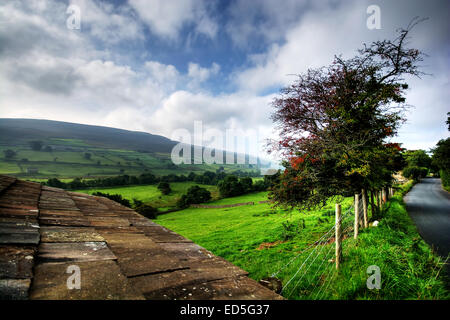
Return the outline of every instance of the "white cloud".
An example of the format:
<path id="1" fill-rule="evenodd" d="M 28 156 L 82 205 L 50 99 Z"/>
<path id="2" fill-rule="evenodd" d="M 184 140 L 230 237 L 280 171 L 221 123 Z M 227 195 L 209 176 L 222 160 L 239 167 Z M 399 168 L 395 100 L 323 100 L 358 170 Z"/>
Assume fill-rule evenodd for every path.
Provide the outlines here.
<path id="1" fill-rule="evenodd" d="M 136 17 L 133 17 L 131 8 L 127 6 L 114 7 L 114 5 L 103 2 L 92 0 L 70 0 L 70 4 L 76 5 L 80 8 L 81 18 L 81 30 L 89 30 L 89 33 L 94 37 L 104 42 L 114 44 L 124 40 L 142 40 L 144 37 L 142 29 Z"/>
<path id="2" fill-rule="evenodd" d="M 217 25 L 208 15 L 205 4 L 201 1 L 191 0 L 179 0 L 175 1 L 159 0 L 129 0 L 129 4 L 133 7 L 144 22 L 148 25 L 152 32 L 159 36 L 168 38 L 173 40 L 177 39 L 183 26 L 187 24 L 195 24 L 197 32 L 210 38 L 214 38 L 217 32 Z"/>
<path id="3" fill-rule="evenodd" d="M 188 65 L 188 75 L 191 79 L 197 83 L 200 83 L 205 81 L 209 79 L 212 75 L 217 75 L 220 70 L 220 66 L 216 63 L 213 63 L 210 68 L 204 68 L 202 67 L 198 64 L 190 62 Z"/>

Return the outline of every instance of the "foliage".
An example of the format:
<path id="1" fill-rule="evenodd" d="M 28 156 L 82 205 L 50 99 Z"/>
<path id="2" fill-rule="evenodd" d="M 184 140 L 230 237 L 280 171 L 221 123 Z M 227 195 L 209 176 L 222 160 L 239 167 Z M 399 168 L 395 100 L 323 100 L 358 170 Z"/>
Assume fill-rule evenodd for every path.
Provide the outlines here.
<path id="1" fill-rule="evenodd" d="M 17 155 L 15 151 L 10 149 L 6 149 L 8 150 L 4 150 L 4 155 L 6 159 L 11 159 L 15 157 Z"/>
<path id="2" fill-rule="evenodd" d="M 188 189 L 188 190 L 186 194 L 181 197 L 177 203 L 177 206 L 181 208 L 187 207 L 191 204 L 197 204 L 206 202 L 210 200 L 211 198 L 211 193 L 206 189 L 199 186 L 193 186 Z"/>
<path id="3" fill-rule="evenodd" d="M 404 168 L 402 174 L 405 178 L 412 179 L 416 181 L 418 181 L 422 178 L 426 177 L 428 173 L 429 169 L 425 167 L 411 166 L 407 166 L 409 167 Z"/>
<path id="4" fill-rule="evenodd" d="M 219 191 L 222 197 L 231 197 L 241 195 L 245 193 L 245 187 L 237 177 L 233 175 L 229 175 L 223 180 L 218 184 Z"/>
<path id="5" fill-rule="evenodd" d="M 171 190 L 170 185 L 168 182 L 165 182 L 163 181 L 159 183 L 157 187 L 161 192 L 163 195 L 167 195 L 170 194 Z"/>
<path id="6" fill-rule="evenodd" d="M 387 139 L 395 136 L 403 119 L 402 112 L 406 107 L 404 94 L 408 87 L 403 79 L 404 75 L 420 76 L 417 65 L 422 59 L 422 53 L 418 50 L 405 48 L 408 34 L 417 21 L 413 21 L 407 29 L 402 29 L 395 40 L 376 41 L 360 50 L 358 55 L 346 61 L 337 56 L 331 66 L 310 70 L 298 76 L 298 80 L 282 91 L 272 104 L 275 110 L 272 118 L 280 130 L 280 140 L 272 144 L 272 151 L 280 153 L 284 159 L 283 165 L 285 169 L 278 184 L 271 188 L 270 198 L 277 205 L 304 208 L 310 208 L 326 202 L 328 198 L 337 195 L 344 196 L 358 192 L 363 188 L 367 190 L 392 184 L 392 173 L 400 169 L 403 165 L 400 145 L 393 143 L 385 143 Z"/>
<path id="7" fill-rule="evenodd" d="M 406 161 L 406 165 L 412 167 L 421 167 L 430 168 L 432 160 L 424 150 L 416 150 L 412 151 L 405 151 L 403 154 Z"/>
<path id="8" fill-rule="evenodd" d="M 40 151 L 42 149 L 43 143 L 42 141 L 32 140 L 34 141 L 30 141 L 29 144 L 32 150 L 36 151 Z"/>
<path id="9" fill-rule="evenodd" d="M 104 197 L 119 203 L 127 207 L 130 207 L 131 209 L 131 204 L 129 200 L 128 199 L 124 199 L 121 195 L 117 194 L 111 194 L 99 192 L 95 192 L 91 195 Z"/>
<path id="10" fill-rule="evenodd" d="M 150 205 L 142 203 L 135 207 L 134 206 L 134 210 L 140 214 L 150 219 L 155 219 L 157 216 L 158 210 Z"/>
<path id="11" fill-rule="evenodd" d="M 442 180 L 442 185 L 443 183 L 444 188 L 449 189 L 450 187 L 450 137 L 444 140 L 440 140 L 437 144 L 436 148 L 433 150 L 432 163 L 439 171 L 439 174 Z"/>

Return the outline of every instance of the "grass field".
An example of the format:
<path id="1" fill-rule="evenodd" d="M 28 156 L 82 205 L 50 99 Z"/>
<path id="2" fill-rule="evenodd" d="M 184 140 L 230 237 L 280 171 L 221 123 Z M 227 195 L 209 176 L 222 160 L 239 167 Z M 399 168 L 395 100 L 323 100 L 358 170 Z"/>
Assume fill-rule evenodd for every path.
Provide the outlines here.
<path id="1" fill-rule="evenodd" d="M 69 139 L 53 139 L 50 141 L 53 151 L 49 152 L 43 151 L 34 151 L 26 144 L 14 146 L 0 145 L 0 174 L 8 174 L 23 178 L 34 179 L 40 179 L 56 177 L 62 179 L 80 177 L 97 177 L 112 176 L 121 174 L 136 175 L 148 172 L 158 175 L 174 174 L 179 175 L 194 172 L 215 171 L 221 166 L 216 164 L 188 165 L 183 164 L 175 167 L 171 161 L 169 154 L 155 153 L 144 153 L 130 150 L 106 149 L 88 145 L 81 140 Z M 238 165 L 223 165 L 225 173 L 239 169 L 244 171 L 249 169 Z M 16 155 L 11 159 L 4 158 L 4 151 L 8 149 L 15 151 Z M 39 173 L 27 173 L 30 168 L 37 169 Z M 90 158 L 85 158 L 85 153 L 90 153 Z"/>
<path id="2" fill-rule="evenodd" d="M 334 253 L 334 243 L 317 246 L 318 261 L 323 261 L 321 265 L 315 265 L 303 277 L 297 276 L 292 283 L 297 284 L 287 288 L 283 295 L 290 299 L 446 299 L 450 298 L 442 280 L 437 274 L 441 265 L 439 260 L 421 238 L 403 206 L 401 194 L 392 198 L 378 227 L 362 230 L 357 241 L 351 238 L 343 240 L 343 262 L 339 273 L 334 274 L 334 261 L 327 261 L 329 252 Z M 334 224 L 334 204 L 330 203 L 322 209 L 308 212 L 290 212 L 279 210 L 272 210 L 268 204 L 259 204 L 220 209 L 201 209 L 193 208 L 158 216 L 156 222 L 183 235 L 209 250 L 249 272 L 249 276 L 257 280 L 270 276 L 291 261 L 277 276 L 285 285 L 306 259 L 306 254 L 301 254 L 302 250 L 312 244 Z M 366 288 L 367 267 L 371 265 L 378 265 L 381 270 L 382 290 L 370 290 Z M 224 204 L 266 200 L 267 193 L 257 193 L 249 195 L 221 200 L 210 204 Z M 344 211 L 351 203 L 353 199 L 347 198 L 342 202 Z M 326 290 L 318 290 L 326 286 Z"/>
<path id="3" fill-rule="evenodd" d="M 172 191 L 169 195 L 162 195 L 160 191 L 158 190 L 156 185 L 132 186 L 123 187 L 103 188 L 95 188 L 76 191 L 79 192 L 91 194 L 94 192 L 98 191 L 111 194 L 119 194 L 123 197 L 130 200 L 134 199 L 138 199 L 164 211 L 165 210 L 175 207 L 176 203 L 181 196 L 186 193 L 190 186 L 199 185 L 192 182 L 178 182 L 170 184 Z M 219 196 L 218 190 L 216 186 L 204 185 L 200 185 L 210 191 L 213 199 L 217 199 Z"/>

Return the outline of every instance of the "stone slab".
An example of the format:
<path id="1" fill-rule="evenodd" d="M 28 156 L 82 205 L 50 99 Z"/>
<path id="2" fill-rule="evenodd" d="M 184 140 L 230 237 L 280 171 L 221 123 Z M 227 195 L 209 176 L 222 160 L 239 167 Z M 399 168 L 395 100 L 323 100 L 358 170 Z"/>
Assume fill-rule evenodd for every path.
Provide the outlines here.
<path id="1" fill-rule="evenodd" d="M 20 246 L 4 245 L 0 245 L 0 279 L 17 279 L 32 278 L 33 274 L 32 270 L 34 263 L 34 257 L 36 252 L 36 248 L 32 246 Z"/>
<path id="2" fill-rule="evenodd" d="M 77 262 L 76 264 L 80 269 L 80 289 L 68 289 L 67 285 L 67 281 L 71 274 L 67 272 L 67 268 L 74 263 L 43 263 L 38 265 L 35 269 L 35 276 L 30 295 L 31 299 L 44 300 L 144 300 L 143 296 L 131 286 L 128 280 L 121 272 L 116 262 L 112 261 L 93 261 L 89 262 Z"/>
<path id="3" fill-rule="evenodd" d="M 39 261 L 46 262 L 87 261 L 112 260 L 117 259 L 108 247 L 105 242 L 82 242 L 80 243 L 40 243 L 38 250 L 38 257 Z"/>
<path id="4" fill-rule="evenodd" d="M 31 281 L 30 279 L 0 279 L 0 300 L 24 300 L 28 299 L 28 292 L 30 287 Z"/>
<path id="5" fill-rule="evenodd" d="M 45 226 L 40 229 L 41 238 L 41 242 L 54 242 L 58 243 L 69 242 L 103 242 L 106 240 L 99 234 L 98 234 L 94 228 L 76 227 L 77 228 L 67 227 L 49 227 Z"/>

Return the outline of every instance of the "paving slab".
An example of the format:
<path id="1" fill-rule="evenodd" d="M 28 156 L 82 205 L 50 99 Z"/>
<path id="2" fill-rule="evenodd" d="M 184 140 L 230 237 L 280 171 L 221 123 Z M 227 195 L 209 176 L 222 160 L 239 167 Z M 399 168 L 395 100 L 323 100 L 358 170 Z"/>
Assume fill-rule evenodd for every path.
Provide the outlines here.
<path id="1" fill-rule="evenodd" d="M 139 229 L 143 231 L 145 235 L 152 238 L 155 242 L 192 242 L 192 241 L 174 232 L 159 225 L 155 225 L 151 226 L 138 226 L 138 230 Z"/>
<path id="2" fill-rule="evenodd" d="M 50 227 L 44 226 L 40 228 L 41 240 L 42 243 L 49 242 L 63 243 L 66 242 L 104 242 L 105 240 L 100 234 L 96 232 L 95 228 L 75 227 Z"/>
<path id="3" fill-rule="evenodd" d="M 90 262 L 77 262 L 76 264 L 80 269 L 80 289 L 68 289 L 67 283 L 68 279 L 72 274 L 67 272 L 67 268 L 74 263 L 42 263 L 37 266 L 35 272 L 35 278 L 31 290 L 31 299 L 44 300 L 144 300 L 143 296 L 135 289 L 131 285 L 128 280 L 122 273 L 116 262 L 112 261 L 94 261 Z"/>
<path id="4" fill-rule="evenodd" d="M 282 300 L 283 298 L 274 292 L 262 286 L 255 281 L 244 276 L 245 277 L 233 278 L 229 278 L 210 281 L 200 282 L 170 286 L 167 286 L 158 290 L 144 293 L 145 298 L 151 300 L 236 300 Z"/>
<path id="5" fill-rule="evenodd" d="M 31 281 L 30 279 L 0 279 L 0 300 L 25 300 L 29 298 L 28 293 L 30 287 Z"/>
<path id="6" fill-rule="evenodd" d="M 33 278 L 33 273 L 34 257 L 36 253 L 36 247 L 30 246 L 14 246 L 0 245 L 0 279 L 16 279 Z"/>
<path id="7" fill-rule="evenodd" d="M 105 242 L 83 242 L 81 243 L 40 243 L 38 250 L 38 260 L 44 262 L 58 262 L 75 261 L 73 262 L 84 261 L 113 260 L 117 259 L 108 247 Z"/>
<path id="8" fill-rule="evenodd" d="M 37 218 L 39 214 L 39 210 L 37 208 L 35 209 L 29 209 L 17 207 L 10 207 L 12 208 L 4 207 L 0 207 L 0 217 L 19 217 L 17 218 L 24 217 L 22 218 L 29 217 L 33 217 Z"/>
<path id="9" fill-rule="evenodd" d="M 39 221 L 40 225 L 57 226 L 63 226 L 76 227 L 74 226 L 83 227 L 90 227 L 91 223 L 84 217 L 58 216 L 51 217 L 49 216 L 44 216 L 39 219 Z"/>
<path id="10" fill-rule="evenodd" d="M 0 244 L 33 244 L 37 245 L 39 242 L 40 236 L 38 227 L 36 228 L 25 226 L 14 226 L 6 224 L 0 224 Z"/>
<path id="11" fill-rule="evenodd" d="M 90 216 L 86 216 L 86 219 L 90 222 L 91 226 L 98 227 L 125 227 L 130 226 L 130 222 L 126 219 L 117 217 L 108 217 Z"/>

